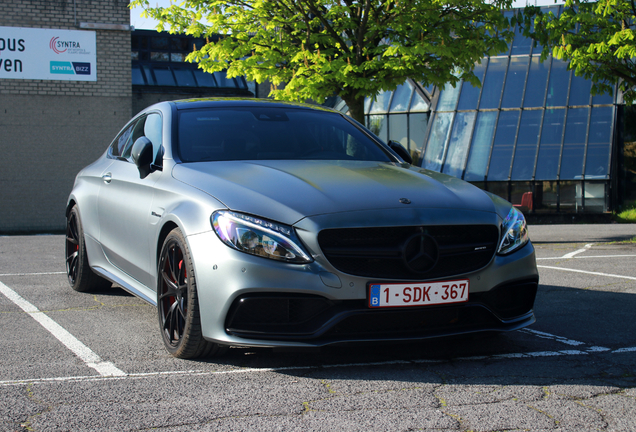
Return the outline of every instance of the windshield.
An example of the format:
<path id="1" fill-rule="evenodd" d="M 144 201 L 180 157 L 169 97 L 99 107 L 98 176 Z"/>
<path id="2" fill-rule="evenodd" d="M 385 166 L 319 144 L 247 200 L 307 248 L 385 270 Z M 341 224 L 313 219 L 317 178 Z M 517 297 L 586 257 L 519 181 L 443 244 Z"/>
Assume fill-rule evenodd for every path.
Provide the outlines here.
<path id="1" fill-rule="evenodd" d="M 179 113 L 178 132 L 178 152 L 182 162 L 242 160 L 273 160 L 290 159 L 388 161 L 392 160 L 385 150 L 360 130 L 336 113 L 304 109 L 271 107 L 233 107 L 229 108 L 197 110 L 184 110 Z"/>

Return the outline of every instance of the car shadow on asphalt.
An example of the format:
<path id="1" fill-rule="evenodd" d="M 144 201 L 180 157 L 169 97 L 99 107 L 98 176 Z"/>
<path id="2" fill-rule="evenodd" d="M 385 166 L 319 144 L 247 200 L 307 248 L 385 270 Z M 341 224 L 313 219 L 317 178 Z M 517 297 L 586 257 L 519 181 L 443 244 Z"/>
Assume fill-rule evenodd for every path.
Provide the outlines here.
<path id="1" fill-rule="evenodd" d="M 553 362 L 588 361 L 595 355 L 620 355 L 621 350 L 636 349 L 636 322 L 633 318 L 633 312 L 636 308 L 636 294 L 546 285 L 541 285 L 535 305 L 536 323 L 525 330 L 502 333 L 491 333 L 431 339 L 415 342 L 389 343 L 369 343 L 340 346 L 329 346 L 318 349 L 285 349 L 233 347 L 223 357 L 199 360 L 202 362 L 249 368 L 269 368 L 281 370 L 297 367 L 306 369 L 312 367 L 327 368 L 353 364 L 386 367 L 402 364 L 452 364 L 458 362 L 484 361 L 489 363 L 510 360 L 522 362 L 532 360 L 551 358 Z M 636 375 L 636 367 L 626 373 Z"/>

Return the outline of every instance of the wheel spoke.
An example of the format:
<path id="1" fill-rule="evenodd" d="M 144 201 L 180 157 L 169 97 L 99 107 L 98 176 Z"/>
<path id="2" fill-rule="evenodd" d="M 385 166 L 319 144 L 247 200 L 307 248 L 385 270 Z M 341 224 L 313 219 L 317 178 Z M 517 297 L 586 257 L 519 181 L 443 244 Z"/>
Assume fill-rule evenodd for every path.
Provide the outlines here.
<path id="1" fill-rule="evenodd" d="M 67 240 L 73 244 L 77 245 L 78 243 L 79 245 L 79 239 L 77 222 L 76 215 L 72 214 L 69 221 L 68 226 Z"/>
<path id="2" fill-rule="evenodd" d="M 172 280 L 176 282 L 178 281 L 178 276 L 175 272 L 177 265 L 178 259 L 177 252 L 178 254 L 178 249 L 175 245 L 175 247 L 173 247 L 170 254 L 169 267 L 171 272 Z"/>
<path id="3" fill-rule="evenodd" d="M 176 283 L 171 280 L 169 276 L 164 272 L 162 272 L 162 278 L 165 284 L 167 289 L 165 291 L 163 290 L 160 298 L 162 298 L 168 295 L 176 295 L 179 290 L 179 288 Z"/>
<path id="4" fill-rule="evenodd" d="M 72 282 L 76 281 L 78 268 L 77 269 L 78 259 L 78 252 L 76 251 L 68 256 L 66 261 L 67 265 L 67 275 Z"/>

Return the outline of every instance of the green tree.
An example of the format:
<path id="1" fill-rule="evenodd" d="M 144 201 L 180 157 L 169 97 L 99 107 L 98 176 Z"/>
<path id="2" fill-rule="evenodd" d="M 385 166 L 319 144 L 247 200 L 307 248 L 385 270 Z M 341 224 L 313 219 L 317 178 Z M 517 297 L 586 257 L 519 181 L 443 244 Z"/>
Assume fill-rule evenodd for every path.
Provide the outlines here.
<path id="1" fill-rule="evenodd" d="M 632 103 L 636 98 L 634 87 L 636 83 L 636 42 L 635 38 L 636 8 L 633 0 L 603 0 L 596 2 L 581 0 L 566 0 L 562 13 L 557 18 L 552 11 L 545 13 L 536 7 L 528 7 L 524 10 L 525 34 L 532 37 L 542 46 L 542 60 L 552 53 L 554 57 L 569 61 L 569 69 L 575 70 L 575 75 L 584 77 L 593 81 L 592 94 L 611 93 L 614 85 L 618 83 L 626 103 Z"/>
<path id="2" fill-rule="evenodd" d="M 213 72 L 227 69 L 228 77 L 239 76 L 261 83 L 267 79 L 273 84 L 270 95 L 277 99 L 301 101 L 309 99 L 320 102 L 337 93 L 347 104 L 354 119 L 364 122 L 364 97 L 373 97 L 383 90 L 393 90 L 409 77 L 427 84 L 442 85 L 449 82 L 454 86 L 461 78 L 479 86 L 479 81 L 471 71 L 485 54 L 496 54 L 506 49 L 506 41 L 510 36 L 507 20 L 501 12 L 501 7 L 510 7 L 510 0 L 188 0 L 166 8 L 149 6 L 149 0 L 133 0 L 130 5 L 143 7 L 145 14 L 159 21 L 157 29 L 207 38 L 208 43 L 188 56 L 189 61 L 198 62 L 205 71 Z M 218 42 L 211 42 L 209 37 L 215 34 L 222 35 Z"/>

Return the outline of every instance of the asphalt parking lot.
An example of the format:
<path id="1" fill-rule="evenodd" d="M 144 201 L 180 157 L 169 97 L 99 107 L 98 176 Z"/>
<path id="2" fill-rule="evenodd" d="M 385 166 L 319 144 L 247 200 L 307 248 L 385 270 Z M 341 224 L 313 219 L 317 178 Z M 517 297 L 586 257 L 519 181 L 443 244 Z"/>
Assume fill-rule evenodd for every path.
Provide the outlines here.
<path id="1" fill-rule="evenodd" d="M 64 272 L 64 236 L 0 236 L 0 326 L 4 335 L 0 361 L 0 431 L 160 430 L 179 431 L 233 430 L 284 431 L 302 430 L 381 431 L 636 431 L 636 243 L 627 241 L 636 237 L 636 225 L 603 225 L 532 225 L 529 229 L 537 254 L 541 282 L 535 306 L 537 322 L 527 329 L 494 337 L 432 341 L 416 344 L 333 348 L 311 351 L 233 348 L 223 358 L 192 361 L 174 359 L 165 351 L 158 330 L 155 308 L 115 287 L 94 295 L 71 291 Z"/>

